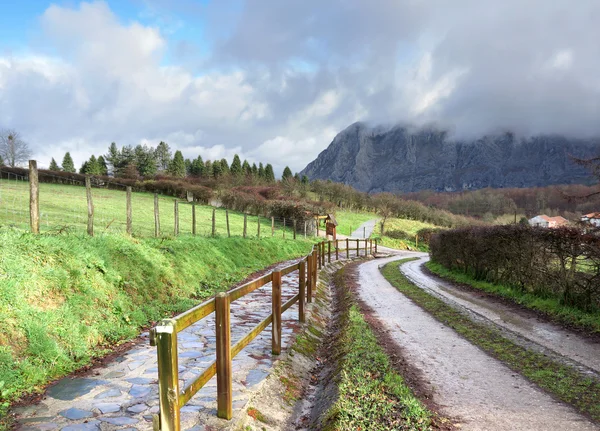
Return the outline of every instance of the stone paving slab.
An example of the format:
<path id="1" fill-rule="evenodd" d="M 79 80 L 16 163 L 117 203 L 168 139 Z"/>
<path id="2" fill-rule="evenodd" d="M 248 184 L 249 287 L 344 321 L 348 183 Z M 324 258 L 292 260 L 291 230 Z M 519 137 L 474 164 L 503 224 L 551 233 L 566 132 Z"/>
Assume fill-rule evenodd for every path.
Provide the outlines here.
<path id="1" fill-rule="evenodd" d="M 17 417 L 18 429 L 35 431 L 56 430 L 74 431 L 97 430 L 152 430 L 152 415 L 159 412 L 156 348 L 149 345 L 149 335 L 146 331 L 141 337 L 148 340 L 116 358 L 108 365 L 95 369 L 97 375 L 63 379 L 49 388 L 43 400 L 37 404 L 13 409 Z M 259 335 L 233 359 L 233 404 L 234 414 L 245 407 L 253 391 L 269 374 L 278 357 L 271 354 L 271 325 Z M 200 374 L 216 359 L 214 313 L 178 334 L 178 349 L 180 389 Z M 233 345 L 271 313 L 271 282 L 259 289 L 231 304 L 231 337 Z M 204 430 L 207 423 L 215 424 L 216 410 L 216 375 L 181 409 L 182 430 Z M 299 329 L 297 303 L 282 315 L 282 351 L 286 349 L 293 334 Z M 282 304 L 298 293 L 298 271 L 282 277 Z M 280 264 L 279 269 L 298 261 L 291 261 Z M 345 256 L 345 252 L 340 254 L 340 260 Z"/>

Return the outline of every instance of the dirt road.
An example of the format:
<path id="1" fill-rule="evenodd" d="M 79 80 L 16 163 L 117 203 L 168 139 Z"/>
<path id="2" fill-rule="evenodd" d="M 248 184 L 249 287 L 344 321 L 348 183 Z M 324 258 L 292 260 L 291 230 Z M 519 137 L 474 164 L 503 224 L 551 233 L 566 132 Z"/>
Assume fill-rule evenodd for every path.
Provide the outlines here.
<path id="1" fill-rule="evenodd" d="M 434 394 L 434 402 L 442 407 L 442 413 L 454 418 L 460 418 L 461 430 L 595 430 L 599 428 L 569 406 L 555 400 L 522 377 L 462 338 L 451 329 L 437 321 L 390 285 L 379 272 L 378 266 L 405 257 L 425 257 L 423 253 L 400 252 L 396 256 L 366 262 L 359 267 L 359 294 L 361 299 L 374 310 L 379 319 L 405 353 L 407 361 L 419 369 Z"/>

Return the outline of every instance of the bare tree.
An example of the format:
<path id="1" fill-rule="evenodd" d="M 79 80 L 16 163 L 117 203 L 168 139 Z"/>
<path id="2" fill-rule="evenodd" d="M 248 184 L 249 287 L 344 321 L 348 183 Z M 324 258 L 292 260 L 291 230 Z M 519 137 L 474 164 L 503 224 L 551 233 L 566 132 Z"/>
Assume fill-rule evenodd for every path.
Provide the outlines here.
<path id="1" fill-rule="evenodd" d="M 27 143 L 21 138 L 19 133 L 14 130 L 8 129 L 0 131 L 0 155 L 4 161 L 8 166 L 15 167 L 15 166 L 25 162 L 31 157 L 31 151 Z"/>

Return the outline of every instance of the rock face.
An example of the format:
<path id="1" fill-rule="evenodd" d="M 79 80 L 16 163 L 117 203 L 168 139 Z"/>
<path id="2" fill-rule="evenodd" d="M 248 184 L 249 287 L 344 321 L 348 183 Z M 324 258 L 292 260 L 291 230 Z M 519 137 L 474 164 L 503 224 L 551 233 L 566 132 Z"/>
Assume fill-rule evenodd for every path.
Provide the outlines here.
<path id="1" fill-rule="evenodd" d="M 554 184 L 592 183 L 593 179 L 588 171 L 572 162 L 570 155 L 582 158 L 600 155 L 600 139 L 587 140 L 566 138 L 562 136 L 539 136 L 523 139 L 510 134 L 488 136 L 469 142 L 450 139 L 447 131 L 431 128 L 418 129 L 404 126 L 385 127 L 369 127 L 363 123 L 354 123 L 337 135 L 327 149 L 323 152 L 301 172 L 311 179 L 322 179 L 345 183 L 365 192 L 397 191 L 408 192 L 423 190 L 448 191 L 475 189 L 490 187 L 499 188 L 544 186 Z"/>

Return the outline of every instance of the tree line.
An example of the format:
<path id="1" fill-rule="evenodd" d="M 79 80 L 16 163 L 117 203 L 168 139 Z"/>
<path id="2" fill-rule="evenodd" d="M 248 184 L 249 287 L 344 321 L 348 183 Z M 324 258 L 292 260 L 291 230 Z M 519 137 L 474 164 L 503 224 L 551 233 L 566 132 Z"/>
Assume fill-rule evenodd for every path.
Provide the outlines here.
<path id="1" fill-rule="evenodd" d="M 97 157 L 93 155 L 80 166 L 79 173 L 83 174 L 105 176 L 110 175 L 117 178 L 135 179 L 141 177 L 149 178 L 158 175 L 166 175 L 178 178 L 192 177 L 210 179 L 218 179 L 226 176 L 240 179 L 250 177 L 266 183 L 272 183 L 276 181 L 274 170 L 271 164 L 255 163 L 251 164 L 246 160 L 242 161 L 237 153 L 230 164 L 226 158 L 218 160 L 204 160 L 200 154 L 194 159 L 184 158 L 182 152 L 178 150 L 173 153 L 169 145 L 161 140 L 156 148 L 147 145 L 129 146 L 118 147 L 114 142 L 110 145 L 106 154 Z M 77 172 L 71 155 L 68 151 L 64 156 L 60 166 L 53 157 L 51 160 L 49 170 L 73 173 Z M 307 177 L 301 179 L 297 173 L 294 177 L 290 168 L 286 166 L 283 172 L 282 180 L 293 178 L 302 181 L 309 182 Z"/>

